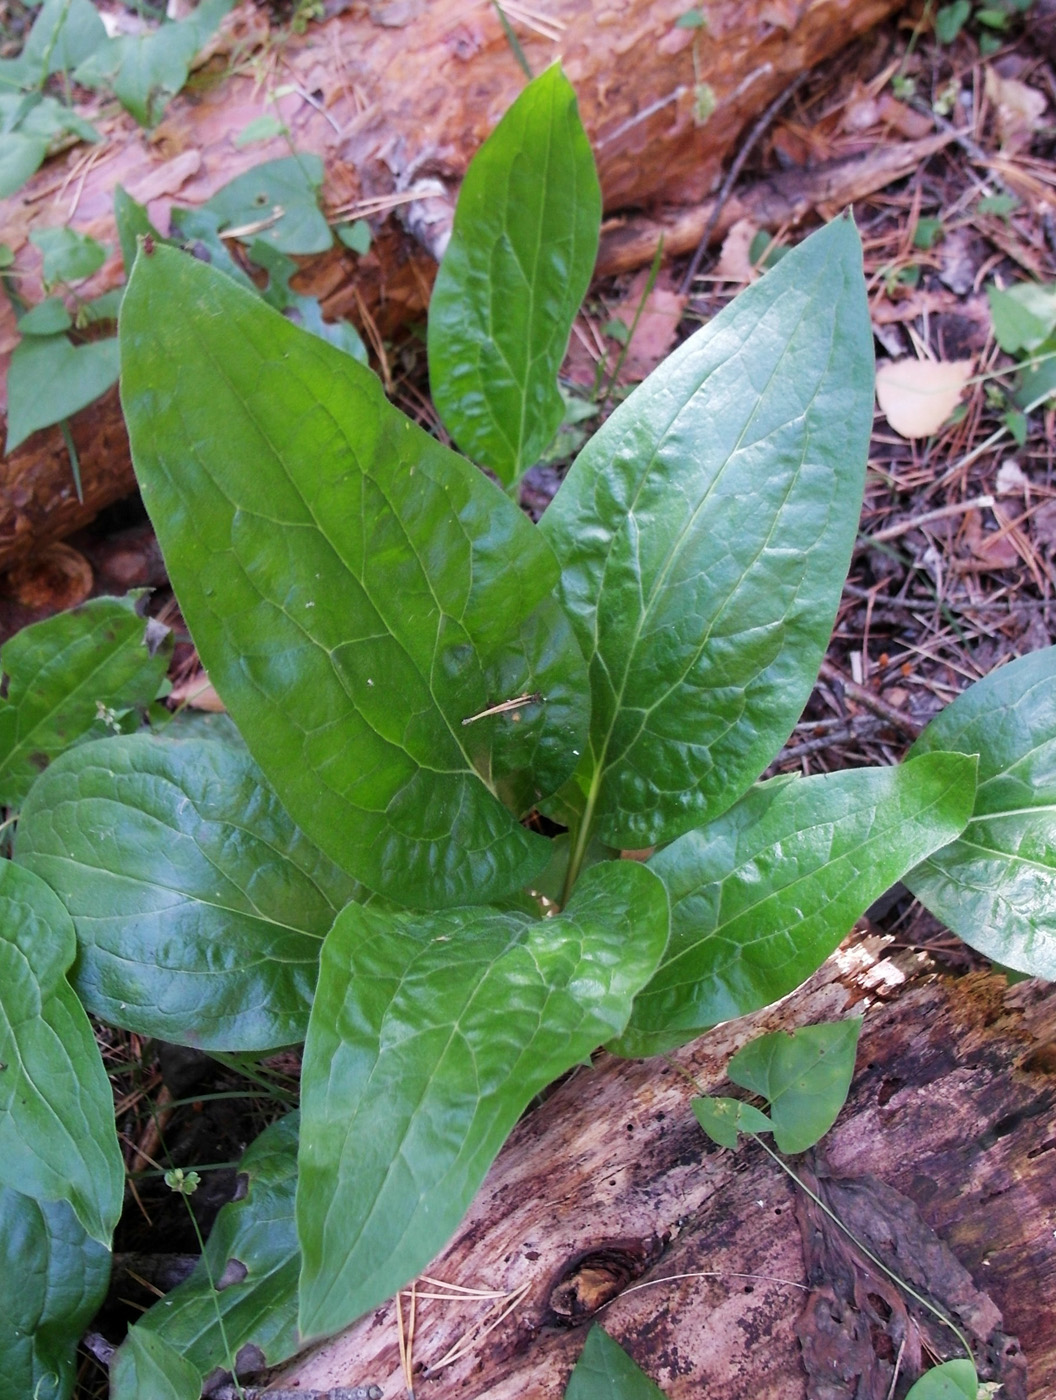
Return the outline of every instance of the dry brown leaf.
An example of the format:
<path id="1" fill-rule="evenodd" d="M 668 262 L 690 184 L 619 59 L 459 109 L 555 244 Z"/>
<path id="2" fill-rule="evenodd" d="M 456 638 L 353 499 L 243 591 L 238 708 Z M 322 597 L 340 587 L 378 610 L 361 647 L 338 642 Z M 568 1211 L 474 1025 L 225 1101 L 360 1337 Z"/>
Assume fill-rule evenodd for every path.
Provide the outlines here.
<path id="1" fill-rule="evenodd" d="M 984 531 L 982 517 L 979 511 L 973 510 L 965 513 L 958 543 L 961 547 L 959 552 L 963 553 L 965 548 L 979 562 L 991 570 L 1016 568 L 1021 562 L 1020 556 L 1008 534 Z"/>
<path id="2" fill-rule="evenodd" d="M 749 252 L 753 240 L 758 231 L 758 226 L 751 219 L 743 218 L 737 220 L 730 228 L 723 242 L 719 257 L 713 270 L 713 275 L 719 279 L 740 284 L 750 282 L 754 274 Z"/>
<path id="3" fill-rule="evenodd" d="M 887 93 L 878 100 L 878 115 L 887 125 L 908 139 L 915 140 L 925 138 L 935 130 L 932 118 L 907 106 Z"/>
<path id="4" fill-rule="evenodd" d="M 172 688 L 169 698 L 175 705 L 192 709 L 216 713 L 226 712 L 226 707 L 213 687 L 206 672 L 201 670 Z"/>
<path id="5" fill-rule="evenodd" d="M 1027 149 L 1035 133 L 1042 124 L 1042 118 L 1047 106 L 1047 99 L 1043 93 L 1014 78 L 1003 78 L 989 65 L 986 69 L 985 84 L 986 95 L 995 107 L 997 135 L 1003 152 L 1007 154 Z"/>
<path id="6" fill-rule="evenodd" d="M 629 343 L 619 377 L 624 382 L 640 382 L 667 356 L 674 343 L 687 300 L 668 283 L 670 274 L 665 271 L 649 293 Z M 648 279 L 648 269 L 643 269 L 632 281 L 620 305 L 613 314 L 630 328 L 638 312 Z"/>
<path id="7" fill-rule="evenodd" d="M 1039 544 L 1047 546 L 1051 549 L 1056 550 L 1056 500 L 1050 500 L 1042 505 L 1034 512 L 1031 522 L 1031 531 L 1034 541 Z"/>
<path id="8" fill-rule="evenodd" d="M 972 375 L 974 364 L 972 359 L 950 362 L 906 359 L 886 362 L 879 366 L 876 376 L 876 392 L 879 405 L 891 427 L 902 436 L 912 438 L 931 436 L 941 428 L 959 402 L 966 382 Z"/>
<path id="9" fill-rule="evenodd" d="M 996 494 L 1000 495 L 1017 494 L 1022 495 L 1029 489 L 1030 485 L 1029 479 L 1015 460 L 1010 458 L 1003 461 L 996 475 L 995 486 Z"/>

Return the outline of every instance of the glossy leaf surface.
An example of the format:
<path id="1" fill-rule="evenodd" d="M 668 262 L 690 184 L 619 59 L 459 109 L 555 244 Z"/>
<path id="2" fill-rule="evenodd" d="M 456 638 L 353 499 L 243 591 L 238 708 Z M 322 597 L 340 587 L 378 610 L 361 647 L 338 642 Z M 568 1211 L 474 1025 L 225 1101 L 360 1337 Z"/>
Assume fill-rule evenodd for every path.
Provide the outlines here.
<path id="1" fill-rule="evenodd" d="M 788 1154 L 803 1152 L 816 1143 L 833 1125 L 845 1101 L 853 1075 L 856 1051 L 862 1020 L 852 1019 L 807 1026 L 790 1033 L 780 1032 L 764 1035 L 749 1042 L 731 1059 L 727 1071 L 730 1080 L 768 1100 L 775 1139 L 781 1151 Z"/>
<path id="2" fill-rule="evenodd" d="M 76 1343 L 105 1297 L 110 1273 L 110 1250 L 89 1237 L 65 1201 L 40 1202 L 7 1187 L 0 1187 L 0 1357 L 0 1400 L 65 1400 L 72 1394 L 76 1378 Z"/>
<path id="3" fill-rule="evenodd" d="M 527 86 L 474 157 L 461 186 L 451 238 L 440 267 L 428 309 L 428 354 L 432 395 L 441 417 L 462 451 L 510 484 L 538 459 L 561 424 L 565 406 L 556 382 L 574 318 L 587 291 L 596 258 L 602 201 L 592 153 L 579 117 L 574 91 L 556 64 Z"/>
<path id="4" fill-rule="evenodd" d="M 339 916 L 325 946 L 304 1058 L 298 1223 L 304 1261 L 301 1283 L 301 1326 L 306 1336 L 335 1330 L 384 1300 L 427 1264 L 457 1225 L 508 1132 L 536 1093 L 623 1027 L 634 995 L 656 966 L 667 937 L 668 909 L 663 885 L 646 868 L 631 862 L 613 862 L 587 870 L 562 914 L 546 920 L 484 908 L 464 908 L 435 915 L 389 914 L 351 906 Z"/>
<path id="5" fill-rule="evenodd" d="M 570 1378 L 564 1394 L 564 1400 L 662 1400 L 663 1393 L 641 1370 L 623 1348 L 598 1325 L 594 1324 L 589 1331 L 585 1345 Z"/>
<path id="6" fill-rule="evenodd" d="M 857 528 L 873 409 L 872 343 L 858 238 L 852 223 L 839 219 L 806 240 L 674 353 L 619 407 L 581 453 L 539 525 L 563 563 L 562 592 L 591 669 L 592 734 L 577 777 L 602 840 L 632 850 L 668 840 L 726 810 L 765 769 L 799 717 L 826 648 Z"/>
<path id="7" fill-rule="evenodd" d="M 735 1098 L 720 1096 L 706 1096 L 692 1099 L 692 1107 L 696 1118 L 704 1132 L 720 1146 L 730 1149 L 736 1149 L 740 1132 L 755 1133 L 773 1131 L 773 1124 L 767 1116 L 752 1105 Z"/>
<path id="8" fill-rule="evenodd" d="M 556 597 L 557 565 L 545 542 L 518 509 L 465 460 L 442 447 L 386 402 L 377 378 L 345 354 L 293 326 L 222 275 L 168 248 L 138 259 L 122 308 L 123 400 L 138 475 L 185 615 L 211 677 L 257 761 L 302 829 L 357 879 L 403 903 L 434 906 L 495 898 L 525 882 L 547 860 L 546 842 L 521 828 L 514 816 L 565 781 L 582 746 L 588 700 L 584 663 Z M 464 724 L 490 704 L 520 696 L 543 696 L 511 711 Z"/>
<path id="9" fill-rule="evenodd" d="M 172 645 L 163 636 L 148 635 L 148 623 L 136 611 L 136 594 L 120 598 L 98 598 L 25 628 L 5 643 L 0 657 L 0 672 L 8 679 L 4 698 L 0 700 L 0 805 L 17 806 L 52 760 L 99 724 L 100 708 L 114 710 L 147 704 L 154 698 L 167 668 Z"/>
<path id="10" fill-rule="evenodd" d="M 975 760 L 958 754 L 935 753 L 924 762 L 772 781 L 756 786 L 728 812 L 702 830 L 690 832 L 653 856 L 649 864 L 667 886 L 672 904 L 672 936 L 657 974 L 637 999 L 628 1030 L 613 1049 L 628 1055 L 655 1054 L 690 1040 L 714 1024 L 740 1016 L 779 999 L 804 981 L 836 949 L 863 911 L 929 852 L 937 850 L 962 831 L 972 810 Z"/>
<path id="11" fill-rule="evenodd" d="M 191 1277 L 165 1295 L 133 1329 L 137 1332 L 150 1332 L 162 1338 L 194 1367 L 201 1380 L 217 1366 L 226 1366 L 228 1360 L 218 1318 L 219 1310 L 228 1344 L 235 1355 L 248 1343 L 259 1349 L 267 1366 L 275 1365 L 298 1350 L 297 1319 L 297 1287 L 300 1264 L 294 1213 L 298 1115 L 292 1113 L 266 1129 L 251 1145 L 239 1164 L 239 1178 L 245 1181 L 245 1195 L 221 1208 L 207 1242 L 205 1256 L 217 1287 L 215 1291 L 201 1262 Z M 116 1391 L 112 1400 L 124 1400 Z M 131 1392 L 126 1400 L 139 1400 Z"/>
<path id="12" fill-rule="evenodd" d="M 17 859 L 55 889 L 73 918 L 81 948 L 73 983 L 87 1008 L 102 1019 L 143 1034 L 211 1050 L 264 1051 L 304 1040 L 322 942 L 340 908 L 365 893 L 294 826 L 244 749 L 206 740 L 171 741 L 135 734 L 84 745 L 63 756 L 37 783 L 24 809 L 18 833 Z"/>
<path id="13" fill-rule="evenodd" d="M 65 977 L 77 951 L 73 925 L 57 896 L 36 876 L 8 861 L 0 866 L 0 1184 L 43 1202 L 67 1200 L 88 1235 L 108 1246 L 123 1198 L 124 1171 L 114 1126 L 113 1097 L 88 1018 Z"/>
<path id="14" fill-rule="evenodd" d="M 963 835 L 907 875 L 905 882 L 922 903 L 970 945 L 1000 963 L 1033 976 L 1056 979 L 1056 646 L 1026 655 L 975 683 L 931 722 L 909 752 L 911 756 L 943 748 L 979 754 L 979 786 L 972 817 Z"/>
<path id="15" fill-rule="evenodd" d="M 976 1400 L 979 1393 L 978 1377 L 973 1362 L 965 1358 L 959 1358 L 934 1367 L 924 1373 L 914 1384 L 906 1396 L 906 1400 Z"/>
<path id="16" fill-rule="evenodd" d="M 201 1392 L 201 1378 L 196 1368 L 162 1337 L 134 1326 L 111 1362 L 111 1394 L 114 1400 L 179 1400 L 198 1400 Z"/>

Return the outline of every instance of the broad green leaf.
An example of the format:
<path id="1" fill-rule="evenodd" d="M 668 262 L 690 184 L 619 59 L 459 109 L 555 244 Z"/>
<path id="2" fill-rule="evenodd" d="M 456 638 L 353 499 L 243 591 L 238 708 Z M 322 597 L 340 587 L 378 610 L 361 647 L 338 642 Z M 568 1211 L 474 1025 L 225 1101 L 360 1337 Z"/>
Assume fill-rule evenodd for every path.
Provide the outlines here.
<path id="1" fill-rule="evenodd" d="M 50 297 L 34 306 L 17 320 L 18 330 L 23 335 L 54 335 L 70 329 L 73 323 L 64 301 L 61 297 Z"/>
<path id="2" fill-rule="evenodd" d="M 49 140 L 43 137 L 16 131 L 0 135 L 0 198 L 7 198 L 15 193 L 35 172 L 43 162 L 48 150 Z"/>
<path id="3" fill-rule="evenodd" d="M 811 1025 L 790 1033 L 780 1032 L 764 1035 L 748 1043 L 729 1061 L 727 1076 L 735 1083 L 768 1100 L 775 1139 L 780 1150 L 787 1154 L 801 1153 L 816 1143 L 833 1125 L 845 1101 L 853 1075 L 856 1051 L 862 1020 L 850 1019 L 839 1022 Z"/>
<path id="4" fill-rule="evenodd" d="M 560 916 L 543 920 L 487 908 L 464 908 L 433 915 L 376 912 L 351 906 L 340 915 L 326 942 L 304 1055 L 298 1225 L 304 1261 L 301 1279 L 301 1327 L 306 1336 L 334 1331 L 384 1300 L 425 1266 L 457 1226 L 497 1151 L 534 1095 L 624 1026 L 633 996 L 654 970 L 667 937 L 668 911 L 664 887 L 643 865 L 620 861 L 587 870 Z"/>
<path id="5" fill-rule="evenodd" d="M 133 199 L 119 183 L 115 188 L 113 200 L 114 215 L 126 278 L 130 275 L 137 252 L 137 239 L 149 235 L 159 244 L 165 241 L 150 221 L 147 208 Z"/>
<path id="6" fill-rule="evenodd" d="M 105 393 L 117 381 L 119 364 L 118 343 L 115 336 L 75 347 L 65 335 L 33 336 L 24 338 L 12 352 L 8 376 L 8 427 L 5 452 L 10 453 L 35 431 L 67 419 Z"/>
<path id="7" fill-rule="evenodd" d="M 29 236 L 31 242 L 40 249 L 43 260 L 42 278 L 46 286 L 59 282 L 75 282 L 89 277 L 102 266 L 107 254 L 106 247 L 93 238 L 66 226 L 55 226 L 32 231 Z"/>
<path id="8" fill-rule="evenodd" d="M 598 1325 L 594 1323 L 589 1331 L 585 1345 L 564 1392 L 564 1400 L 663 1400 L 663 1393 L 640 1369 L 623 1348 Z"/>
<path id="9" fill-rule="evenodd" d="M 1037 349 L 1056 329 L 1056 284 L 1044 285 L 1025 281 L 1006 290 L 988 284 L 987 290 L 995 338 L 1006 353 L 1014 354 Z"/>
<path id="10" fill-rule="evenodd" d="M 737 1149 L 739 1133 L 773 1132 L 773 1124 L 769 1118 L 754 1106 L 736 1098 L 717 1096 L 707 1096 L 692 1099 L 692 1108 L 699 1124 L 706 1134 L 720 1146 L 730 1149 Z"/>
<path id="11" fill-rule="evenodd" d="M 98 724 L 101 711 L 147 705 L 154 697 L 167 669 L 171 643 L 158 624 L 149 624 L 136 610 L 138 593 L 119 598 L 98 598 L 26 628 L 6 642 L 0 654 L 0 675 L 6 680 L 0 705 L 0 806 L 20 805 L 35 780 L 54 758 L 86 735 Z"/>
<path id="12" fill-rule="evenodd" d="M 245 242 L 261 241 L 286 254 L 323 253 L 333 245 L 332 233 L 319 207 L 318 199 L 323 177 L 323 160 L 315 154 L 303 154 L 261 163 L 232 180 L 207 201 L 204 208 L 218 218 L 220 228 L 233 237 L 235 230 L 247 230 L 237 235 Z"/>
<path id="13" fill-rule="evenodd" d="M 194 1366 L 200 1378 L 229 1363 L 224 1338 L 234 1354 L 250 1343 L 262 1352 L 265 1364 L 272 1367 L 294 1353 L 301 1345 L 297 1330 L 297 1289 L 300 1260 L 294 1215 L 298 1114 L 291 1114 L 266 1129 L 251 1145 L 239 1164 L 239 1179 L 245 1183 L 245 1194 L 221 1209 L 206 1245 L 205 1256 L 216 1290 L 210 1282 L 206 1265 L 200 1261 L 193 1274 L 154 1305 L 133 1330 L 158 1335 Z M 110 1400 L 144 1400 L 139 1392 L 114 1389 Z M 217 1314 L 223 1318 L 223 1335 Z"/>
<path id="14" fill-rule="evenodd" d="M 304 1040 L 321 944 L 340 908 L 364 893 L 304 837 L 280 805 L 246 751 L 206 740 L 168 740 L 133 734 L 84 745 L 63 756 L 40 778 L 24 807 L 18 831 L 17 860 L 46 880 L 64 902 L 78 933 L 79 955 L 73 983 L 88 1010 L 102 1019 L 143 1034 L 211 1050 L 261 1052 Z"/>
<path id="15" fill-rule="evenodd" d="M 648 862 L 667 886 L 672 905 L 672 936 L 658 972 L 636 1001 L 628 1031 L 612 1049 L 627 1055 L 653 1055 L 692 1039 L 711 1026 L 779 1000 L 811 975 L 842 941 L 863 911 L 924 857 L 959 835 L 971 815 L 976 761 L 959 754 L 938 753 L 899 767 L 855 770 L 759 784 L 715 823 L 686 834 Z"/>
<path id="16" fill-rule="evenodd" d="M 941 44 L 952 44 L 972 13 L 969 0 L 954 0 L 954 3 L 940 7 L 935 16 L 934 21 L 935 36 Z"/>
<path id="17" fill-rule="evenodd" d="M 960 1358 L 936 1366 L 924 1373 L 914 1384 L 906 1396 L 906 1400 L 976 1400 L 979 1393 L 978 1377 L 972 1360 Z"/>
<path id="18" fill-rule="evenodd" d="M 39 93 L 27 93 L 13 94 L 0 91 L 0 132 L 15 132 L 44 138 L 49 141 L 68 131 L 87 141 L 96 142 L 102 139 L 99 130 L 74 110 L 50 96 L 43 96 Z"/>
<path id="19" fill-rule="evenodd" d="M 31 28 L 19 58 L 5 67 L 5 87 L 39 87 L 51 73 L 68 72 L 106 41 L 106 30 L 95 6 L 88 0 L 44 0 Z"/>
<path id="20" fill-rule="evenodd" d="M 666 360 L 613 414 L 580 455 L 539 525 L 563 564 L 562 593 L 590 665 L 592 698 L 590 743 L 577 776 L 602 841 L 632 850 L 665 841 L 720 814 L 741 796 L 778 751 L 802 711 L 827 644 L 857 528 L 873 409 L 872 345 L 858 237 L 850 220 L 840 219 L 807 239 Z"/>
<path id="21" fill-rule="evenodd" d="M 1021 361 L 1018 383 L 1012 396 L 1013 402 L 1023 410 L 1032 409 L 1046 401 L 1051 403 L 1056 394 L 1056 335 L 1052 335 Z M 1025 441 L 1025 423 L 1022 433 Z"/>
<path id="22" fill-rule="evenodd" d="M 372 241 L 372 231 L 369 223 L 363 219 L 358 219 L 350 224 L 342 224 L 335 226 L 334 230 L 342 244 L 361 256 L 369 252 Z"/>
<path id="23" fill-rule="evenodd" d="M 973 947 L 1002 964 L 1032 975 L 1056 980 L 1056 646 L 1021 657 L 971 686 L 930 723 L 910 751 L 911 756 L 940 749 L 979 753 L 979 784 L 972 816 L 962 836 L 940 850 L 906 876 L 906 884 L 928 909 Z"/>
<path id="24" fill-rule="evenodd" d="M 122 104 L 142 126 L 151 126 L 160 120 L 168 100 L 180 90 L 186 81 L 194 57 L 231 8 L 233 0 L 202 0 L 194 12 L 182 21 L 162 24 L 159 28 L 137 35 L 122 35 L 108 40 L 79 65 L 74 76 L 77 81 L 91 87 L 110 86 Z"/>
<path id="25" fill-rule="evenodd" d="M 297 294 L 290 286 L 290 279 L 299 270 L 297 262 L 267 242 L 255 241 L 249 248 L 250 261 L 268 272 L 268 283 L 262 294 L 266 302 L 282 313 L 286 318 L 328 341 L 364 364 L 368 364 L 368 352 L 355 327 L 347 321 L 328 322 L 324 320 L 319 300 L 315 297 Z"/>
<path id="26" fill-rule="evenodd" d="M 111 1257 L 108 1248 L 88 1236 L 65 1201 L 40 1202 L 7 1187 L 0 1187 L 0 1357 L 0 1400 L 69 1400 L 76 1382 L 76 1344 L 106 1295 Z"/>
<path id="27" fill-rule="evenodd" d="M 236 259 L 219 233 L 224 221 L 217 213 L 205 206 L 186 208 L 175 208 L 171 211 L 170 224 L 177 242 L 162 240 L 172 246 L 183 246 L 197 258 L 224 273 L 251 292 L 256 293 L 258 289 L 246 271 L 241 261 Z"/>
<path id="28" fill-rule="evenodd" d="M 8 861 L 0 867 L 0 1183 L 42 1202 L 67 1200 L 89 1236 L 108 1246 L 122 1203 L 124 1174 L 114 1124 L 112 1093 L 88 1018 L 65 976 L 77 953 L 73 924 L 58 898 L 39 877 Z"/>
<path id="29" fill-rule="evenodd" d="M 197 1369 L 160 1335 L 134 1326 L 110 1363 L 111 1394 L 130 1400 L 179 1400 L 199 1400 L 202 1379 Z"/>
<path id="30" fill-rule="evenodd" d="M 137 261 L 122 308 L 123 400 L 138 475 L 187 621 L 214 684 L 267 778 L 302 829 L 357 879 L 403 904 L 436 906 L 494 899 L 529 880 L 547 860 L 547 844 L 514 819 L 569 776 L 586 729 L 587 685 L 582 657 L 556 597 L 557 565 L 544 540 L 499 488 L 388 405 L 376 376 L 323 341 L 298 329 L 221 274 L 169 248 Z M 515 709 L 475 719 L 488 705 L 524 696 Z"/>
<path id="31" fill-rule="evenodd" d="M 432 396 L 442 419 L 461 449 L 509 485 L 544 452 L 561 423 L 565 404 L 556 382 L 576 313 L 587 290 L 596 258 L 601 214 L 601 195 L 591 149 L 579 118 L 574 90 L 556 64 L 525 88 L 471 162 L 461 187 L 451 238 L 440 267 L 428 309 L 428 355 Z"/>

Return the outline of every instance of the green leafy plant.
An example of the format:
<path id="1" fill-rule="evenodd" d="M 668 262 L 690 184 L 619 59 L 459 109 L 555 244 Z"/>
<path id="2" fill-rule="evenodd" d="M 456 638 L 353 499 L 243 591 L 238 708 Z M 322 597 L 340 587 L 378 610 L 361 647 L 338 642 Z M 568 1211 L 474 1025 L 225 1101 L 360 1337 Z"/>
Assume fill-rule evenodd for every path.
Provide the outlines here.
<path id="1" fill-rule="evenodd" d="M 363 363 L 297 326 L 225 272 L 145 236 L 121 308 L 122 397 L 138 475 L 194 642 L 245 743 L 118 734 L 55 756 L 24 798 L 14 851 L 19 870 L 78 943 L 71 984 L 89 1011 L 145 1035 L 255 1055 L 305 1039 L 301 1121 L 274 1129 L 246 1199 L 224 1209 L 206 1269 L 173 1316 L 194 1316 L 182 1331 L 152 1311 L 133 1330 L 114 1368 L 114 1400 L 128 1400 L 148 1384 L 180 1396 L 234 1349 L 265 1334 L 268 1363 L 379 1304 L 423 1268 L 455 1227 L 507 1133 L 536 1092 L 603 1044 L 622 1054 L 653 1053 L 787 993 L 835 949 L 853 920 L 892 881 L 941 869 L 947 905 L 965 867 L 948 856 L 970 823 L 1031 823 L 1031 888 L 1017 896 L 1019 957 L 1032 966 L 1054 939 L 1056 862 L 1049 783 L 1056 722 L 1011 726 L 988 758 L 990 736 L 953 718 L 899 768 L 758 781 L 798 720 L 824 654 L 856 534 L 872 411 L 872 346 L 857 232 L 841 218 L 793 249 L 624 401 L 580 453 L 538 528 L 471 462 L 432 439 L 390 404 Z M 480 224 L 461 218 L 453 268 L 466 270 L 461 304 L 449 298 L 438 321 L 464 349 L 468 371 L 430 346 L 434 386 L 454 375 L 449 413 L 508 486 L 555 428 L 552 383 L 573 307 L 562 280 L 596 238 L 596 182 L 583 173 L 585 142 L 565 80 L 554 70 L 539 78 L 490 139 L 480 180 L 491 201 Z M 1056 648 L 993 676 L 987 703 L 1019 713 L 1056 663 Z M 509 348 L 502 377 L 482 373 L 491 326 L 519 326 L 532 354 Z M 39 1191 L 47 1206 L 72 1199 L 76 1159 Z M 1021 871 L 995 860 L 986 875 L 1002 899 Z M 958 927 L 976 941 L 981 907 L 968 899 Z M 246 1273 L 218 1293 L 210 1284 L 234 1257 Z M 273 1253 L 254 1233 L 282 1218 Z M 647 862 L 616 858 L 656 846 Z M 1025 817 L 1031 782 L 1044 794 Z"/>
<path id="2" fill-rule="evenodd" d="M 768 1114 L 743 1099 L 711 1095 L 694 1098 L 691 1106 L 702 1129 L 718 1146 L 736 1151 L 741 1133 L 747 1134 L 854 1244 L 863 1256 L 955 1335 L 968 1355 L 925 1371 L 908 1393 L 907 1400 L 975 1400 L 981 1390 L 969 1343 L 955 1323 L 919 1293 L 852 1235 L 846 1226 L 779 1155 L 762 1142 L 759 1133 L 773 1133 L 779 1151 L 793 1156 L 814 1146 L 834 1124 L 846 1099 L 852 1079 L 861 1021 L 853 1019 L 841 1022 L 810 1025 L 796 1031 L 764 1034 L 749 1042 L 731 1058 L 726 1071 L 730 1080 L 768 1102 Z"/>
<path id="3" fill-rule="evenodd" d="M 1025 425 L 1025 414 L 1056 396 L 1056 285 L 1024 282 L 1005 289 L 990 284 L 987 289 L 995 338 L 1002 349 L 1016 360 L 1017 366 L 1006 417 L 1006 424 L 1013 433 L 1021 419 Z"/>
<path id="4" fill-rule="evenodd" d="M 589 1330 L 585 1344 L 567 1385 L 564 1400 L 662 1400 L 663 1393 L 640 1369 L 622 1348 L 599 1325 L 595 1324 Z"/>
<path id="5" fill-rule="evenodd" d="M 92 0 L 43 0 L 19 57 L 0 61 L 0 133 L 3 137 L 0 159 L 0 198 L 14 193 L 39 168 L 46 156 L 64 140 L 101 141 L 97 128 L 76 113 L 70 100 L 70 79 L 84 86 L 109 89 L 143 126 L 153 126 L 160 118 L 168 101 L 185 84 L 192 61 L 230 8 L 233 0 L 204 0 L 190 17 L 135 36 L 109 37 Z M 44 91 L 50 81 L 61 79 L 65 89 L 65 102 Z"/>
<path id="6" fill-rule="evenodd" d="M 368 355 L 359 334 L 348 321 L 325 322 L 318 298 L 297 293 L 290 284 L 299 267 L 292 255 L 326 251 L 334 239 L 318 204 L 323 164 L 318 157 L 295 154 L 259 164 L 227 184 L 202 206 L 172 210 L 173 238 L 166 239 L 151 225 L 147 212 L 118 185 L 113 199 L 123 263 L 131 269 L 138 236 L 148 235 L 157 242 L 193 250 L 295 322 L 365 362 Z M 115 324 L 124 286 L 90 299 L 80 295 L 77 284 L 101 268 L 109 250 L 96 240 L 65 226 L 35 230 L 29 238 L 41 251 L 46 299 L 27 309 L 9 279 L 6 289 L 17 309 L 20 340 L 12 354 L 8 378 L 9 411 L 5 452 L 11 452 L 41 428 L 62 424 L 79 496 L 79 466 L 67 420 L 111 388 L 119 376 L 117 335 L 97 333 L 101 326 Z M 248 244 L 244 260 L 233 255 L 228 243 L 236 238 Z M 363 230 L 358 228 L 354 242 L 363 249 Z"/>
<path id="7" fill-rule="evenodd" d="M 967 0 L 953 0 L 953 3 L 941 6 L 936 12 L 933 20 L 935 36 L 942 45 L 951 44 L 970 22 L 979 34 L 979 49 L 984 54 L 994 53 L 1000 46 L 1015 20 L 1030 9 L 1033 0 L 991 0 L 987 3 L 974 4 Z"/>

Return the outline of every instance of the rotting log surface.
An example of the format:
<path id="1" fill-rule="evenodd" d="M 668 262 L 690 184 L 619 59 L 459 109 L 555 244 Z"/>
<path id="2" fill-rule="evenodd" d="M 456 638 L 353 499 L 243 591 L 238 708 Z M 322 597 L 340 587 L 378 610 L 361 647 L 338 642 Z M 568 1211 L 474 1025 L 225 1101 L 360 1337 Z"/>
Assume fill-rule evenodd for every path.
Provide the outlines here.
<path id="1" fill-rule="evenodd" d="M 125 113 L 93 112 L 105 141 L 50 162 L 18 195 L 0 205 L 3 241 L 14 249 L 21 293 L 32 303 L 39 294 L 39 254 L 27 241 L 32 229 L 68 222 L 116 250 L 83 292 L 91 296 L 122 280 L 112 213 L 112 190 L 120 182 L 165 231 L 171 203 L 195 204 L 259 161 L 289 154 L 282 140 L 236 147 L 233 139 L 256 116 L 276 110 L 299 150 L 321 154 L 326 166 L 324 197 L 329 214 L 353 217 L 392 196 L 431 195 L 400 207 L 398 218 L 377 219 L 373 251 L 362 259 L 340 247 L 306 262 L 299 289 L 320 297 L 327 315 L 373 321 L 382 335 L 422 314 L 465 164 L 524 83 L 490 0 L 373 0 L 355 3 L 301 37 L 274 44 L 262 14 L 246 4 L 231 15 L 194 89 L 178 97 L 154 132 L 143 133 Z M 596 151 L 607 211 L 658 205 L 693 207 L 715 188 L 723 165 L 747 126 L 799 71 L 813 67 L 897 9 L 903 0 L 710 0 L 703 31 L 676 28 L 687 0 L 549 0 L 544 9 L 556 39 L 516 26 L 534 72 L 559 58 L 576 88 L 584 121 Z M 67 535 L 132 488 L 133 478 L 116 393 L 78 415 L 72 430 L 81 463 L 85 502 L 77 502 L 63 438 L 57 428 L 40 432 L 0 463 L 0 568 L 25 554 L 37 542 Z M 17 337 L 10 307 L 0 308 L 0 378 Z M 702 126 L 694 121 L 695 83 L 708 84 L 717 106 Z M 676 221 L 671 252 L 692 245 L 698 224 Z M 627 266 L 632 241 L 625 239 L 611 266 Z M 288 92 L 268 108 L 265 94 L 282 87 Z"/>
<path id="2" fill-rule="evenodd" d="M 600 1320 L 674 1400 L 884 1400 L 901 1349 L 899 1395 L 904 1394 L 922 1356 L 959 1354 L 955 1340 L 858 1255 L 753 1143 L 732 1154 L 709 1145 L 692 1116 L 689 1084 L 665 1061 L 623 1062 L 604 1056 L 589 1070 L 579 1070 L 521 1123 L 496 1161 L 457 1237 L 427 1271 L 433 1280 L 522 1296 L 508 1316 L 486 1335 L 502 1304 L 418 1297 L 413 1352 L 415 1395 L 510 1400 L 560 1398 L 591 1319 Z M 886 953 L 881 938 L 852 939 L 805 987 L 778 1006 L 720 1029 L 671 1057 L 707 1091 L 731 1092 L 722 1074 L 729 1057 L 752 1034 L 855 1014 L 865 1017 L 851 1097 L 832 1132 L 795 1165 L 869 1246 L 922 1292 L 955 1316 L 973 1344 L 983 1377 L 1002 1381 L 1005 1400 L 1056 1395 L 1056 1181 L 1052 1168 L 1056 1146 L 1056 988 L 983 974 L 939 976 L 922 953 Z M 307 1391 L 376 1384 L 390 1397 L 404 1394 L 395 1309 L 390 1304 L 281 1370 L 275 1381 Z M 460 1344 L 463 1357 L 436 1368 Z"/>

